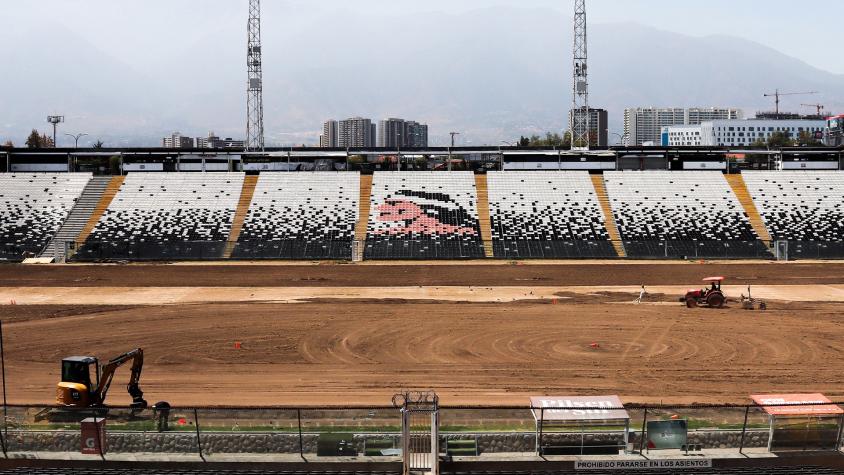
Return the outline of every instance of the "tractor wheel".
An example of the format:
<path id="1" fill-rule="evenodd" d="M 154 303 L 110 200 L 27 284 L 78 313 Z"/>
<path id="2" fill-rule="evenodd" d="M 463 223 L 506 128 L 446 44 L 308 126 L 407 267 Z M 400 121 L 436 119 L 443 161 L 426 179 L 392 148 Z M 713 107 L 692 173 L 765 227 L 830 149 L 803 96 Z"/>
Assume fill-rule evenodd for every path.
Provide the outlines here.
<path id="1" fill-rule="evenodd" d="M 697 303 L 696 299 L 690 297 L 685 300 L 687 309 L 688 308 L 694 308 L 698 306 Z"/>
<path id="2" fill-rule="evenodd" d="M 711 294 L 707 297 L 707 304 L 712 308 L 723 308 L 725 301 L 723 294 L 715 292 Z"/>

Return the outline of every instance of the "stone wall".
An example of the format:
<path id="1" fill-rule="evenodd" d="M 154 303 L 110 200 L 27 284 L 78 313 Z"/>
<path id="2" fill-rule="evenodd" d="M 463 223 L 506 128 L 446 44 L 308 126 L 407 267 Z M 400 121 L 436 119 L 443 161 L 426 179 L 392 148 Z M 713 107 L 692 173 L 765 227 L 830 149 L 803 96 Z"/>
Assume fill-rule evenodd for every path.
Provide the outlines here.
<path id="1" fill-rule="evenodd" d="M 205 454 L 224 453 L 299 453 L 299 434 L 281 433 L 221 433 L 202 433 L 200 440 Z M 191 432 L 148 433 L 128 432 L 109 432 L 107 436 L 108 451 L 118 453 L 198 453 L 196 434 Z M 9 431 L 7 442 L 9 452 L 79 452 L 81 445 L 79 431 Z M 476 440 L 481 453 L 534 452 L 536 443 L 534 433 L 441 434 L 444 449 L 446 440 Z M 689 443 L 701 445 L 703 449 L 722 448 L 739 448 L 741 436 L 741 431 L 694 431 L 689 433 Z M 580 445 L 582 436 L 586 442 L 601 444 L 621 444 L 620 434 L 607 434 L 595 433 L 583 435 L 579 434 L 547 434 L 543 436 L 543 443 L 553 445 Z M 395 434 L 355 434 L 351 440 L 362 455 L 366 440 L 392 439 L 394 446 L 399 447 L 399 436 Z M 747 431 L 744 447 L 766 447 L 768 442 L 768 431 Z M 303 434 L 304 453 L 315 454 L 319 434 Z M 634 432 L 629 439 L 635 448 L 639 447 L 639 438 Z"/>

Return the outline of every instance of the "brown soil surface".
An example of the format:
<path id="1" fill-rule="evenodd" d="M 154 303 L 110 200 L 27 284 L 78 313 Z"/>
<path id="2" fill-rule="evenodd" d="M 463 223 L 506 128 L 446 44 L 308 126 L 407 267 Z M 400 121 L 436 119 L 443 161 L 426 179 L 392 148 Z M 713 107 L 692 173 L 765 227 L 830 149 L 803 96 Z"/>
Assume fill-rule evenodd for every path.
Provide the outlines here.
<path id="1" fill-rule="evenodd" d="M 628 402 L 747 402 L 750 393 L 785 392 L 823 392 L 832 397 L 844 398 L 844 318 L 837 303 L 771 303 L 768 312 L 747 312 L 736 308 L 688 310 L 678 304 L 630 305 L 618 296 L 579 296 L 574 302 L 452 303 L 325 301 L 300 304 L 227 303 L 134 307 L 0 306 L 4 327 L 10 402 L 52 402 L 61 357 L 87 353 L 107 358 L 135 347 L 144 347 L 147 356 L 142 386 L 150 403 L 165 399 L 176 405 L 388 404 L 392 393 L 403 388 L 435 388 L 447 404 L 527 404 L 528 395 L 620 394 Z M 129 371 L 124 367 L 118 374 L 109 399 L 112 404 L 129 402 L 122 385 Z M 139 268 L 118 268 L 126 279 Z M 51 281 L 49 274 L 40 274 L 40 282 Z M 209 277 L 200 273 L 190 279 L 203 280 Z M 169 279 L 165 273 L 155 270 L 159 279 Z M 139 279 L 152 279 L 142 270 Z M 249 279 L 264 279 L 251 273 Z"/>
<path id="2" fill-rule="evenodd" d="M 29 287 L 42 286 L 65 287 L 143 287 L 147 286 L 164 287 L 221 286 L 252 287 L 382 287 L 405 286 L 509 286 L 624 285 L 698 285 L 701 278 L 714 275 L 727 277 L 727 284 L 759 284 L 778 285 L 844 283 L 844 263 L 803 263 L 659 264 L 637 263 L 629 264 L 610 262 L 604 264 L 525 265 L 460 265 L 245 265 L 241 266 L 211 265 L 106 265 L 40 266 L 0 265 L 0 287 Z"/>

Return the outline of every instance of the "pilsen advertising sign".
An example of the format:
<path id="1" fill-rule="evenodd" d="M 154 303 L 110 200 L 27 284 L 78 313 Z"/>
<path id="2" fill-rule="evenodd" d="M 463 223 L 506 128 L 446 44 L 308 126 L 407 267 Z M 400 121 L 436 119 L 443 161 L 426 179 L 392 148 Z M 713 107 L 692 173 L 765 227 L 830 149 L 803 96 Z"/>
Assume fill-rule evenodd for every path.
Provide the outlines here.
<path id="1" fill-rule="evenodd" d="M 607 396 L 549 397 L 531 397 L 531 405 L 535 419 L 547 421 L 575 421 L 598 420 L 628 420 L 629 416 L 618 396 Z"/>
<path id="2" fill-rule="evenodd" d="M 828 404 L 833 402 L 822 394 L 814 393 L 816 394 L 786 394 L 752 395 L 751 397 L 754 402 L 759 405 L 769 414 L 775 416 L 786 416 L 791 415 L 795 416 L 814 415 L 837 415 L 844 414 L 844 411 L 838 405 Z M 786 404 L 796 404 L 794 406 Z"/>

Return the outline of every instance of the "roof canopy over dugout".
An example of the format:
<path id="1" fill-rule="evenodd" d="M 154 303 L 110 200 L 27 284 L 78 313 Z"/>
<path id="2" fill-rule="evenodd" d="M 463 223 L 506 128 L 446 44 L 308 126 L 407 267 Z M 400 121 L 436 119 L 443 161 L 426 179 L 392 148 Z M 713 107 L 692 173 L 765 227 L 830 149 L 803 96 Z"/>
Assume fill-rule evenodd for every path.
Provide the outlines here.
<path id="1" fill-rule="evenodd" d="M 544 455 L 618 454 L 618 450 L 626 450 L 629 436 L 629 416 L 618 396 L 543 396 L 531 398 L 531 408 L 536 424 L 537 453 Z M 588 442 L 582 436 L 577 444 L 571 437 L 572 432 L 584 432 L 585 428 L 593 428 L 597 426 L 603 427 L 609 437 L 605 440 Z M 610 437 L 614 431 L 617 437 Z M 564 437 L 562 433 L 570 434 Z"/>
<path id="2" fill-rule="evenodd" d="M 756 404 L 763 407 L 763 410 L 770 415 L 775 416 L 801 416 L 824 415 L 839 415 L 844 414 L 844 409 L 836 405 L 832 404 L 831 400 L 822 394 L 816 393 L 811 394 L 787 394 L 753 395 L 751 397 Z"/>
<path id="3" fill-rule="evenodd" d="M 837 450 L 842 436 L 842 426 L 844 426 L 844 410 L 822 394 L 816 393 L 807 394 L 785 394 L 751 395 L 752 400 L 768 415 L 770 423 L 768 449 L 775 452 L 817 450 Z"/>

